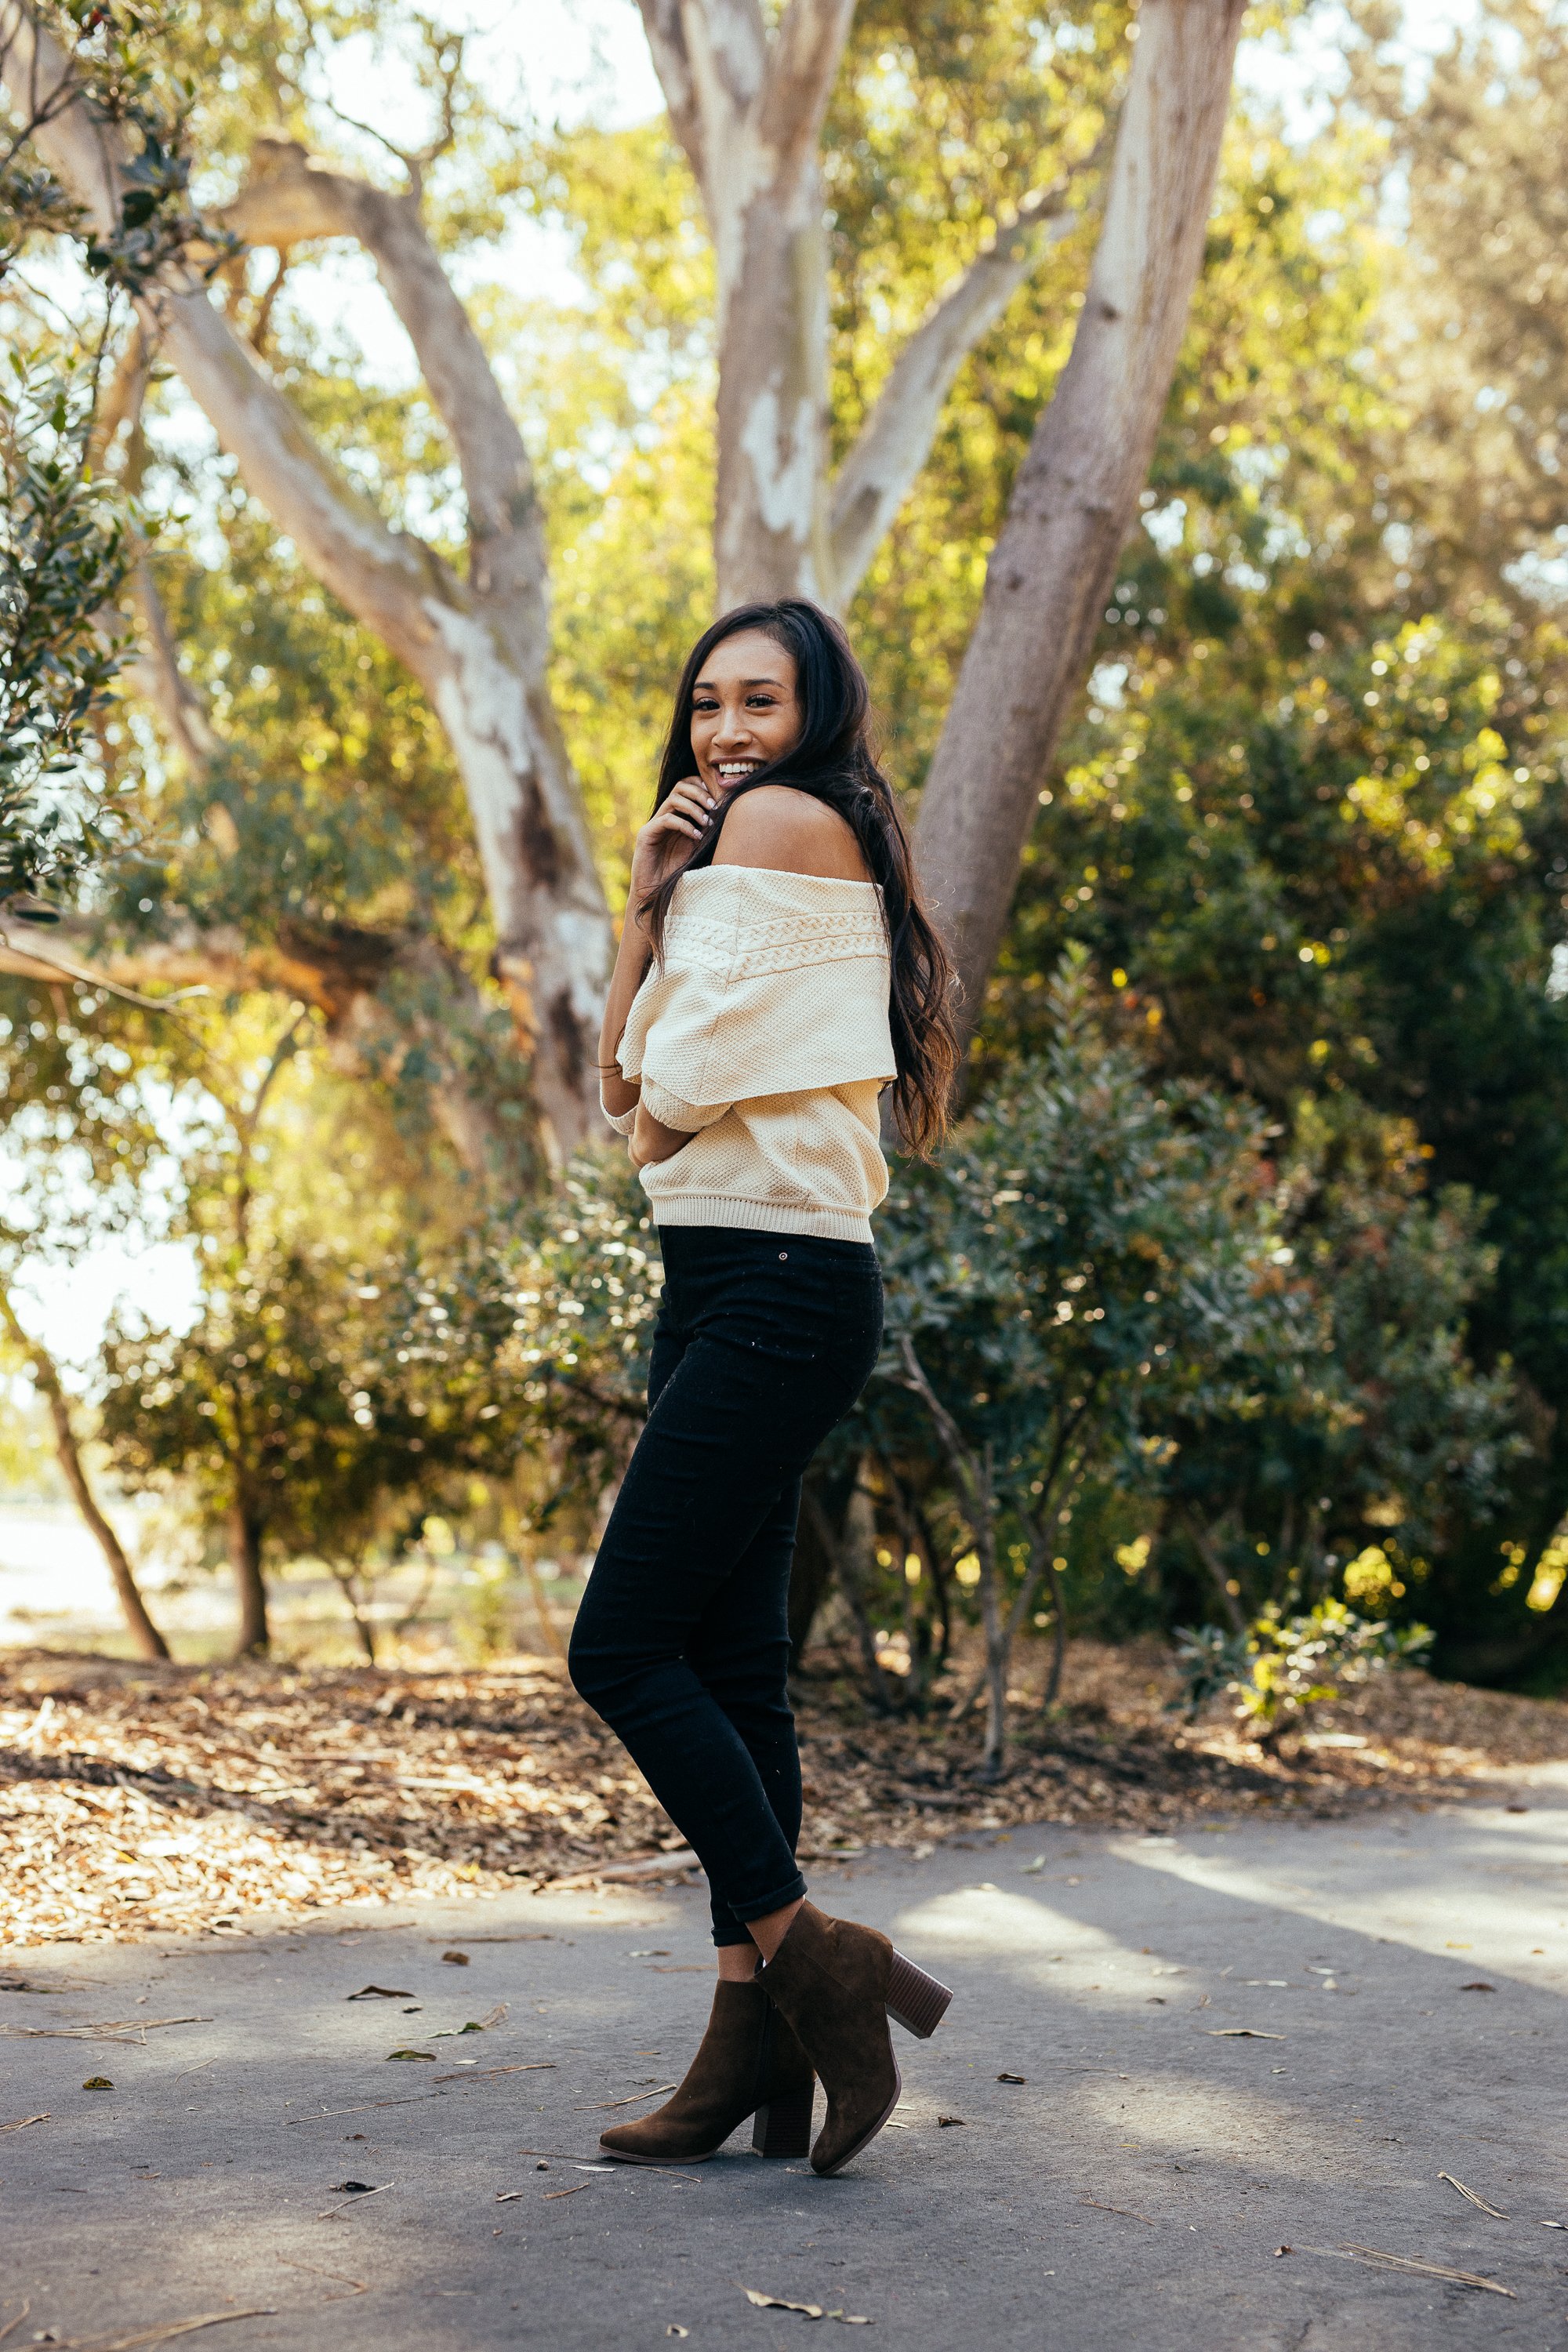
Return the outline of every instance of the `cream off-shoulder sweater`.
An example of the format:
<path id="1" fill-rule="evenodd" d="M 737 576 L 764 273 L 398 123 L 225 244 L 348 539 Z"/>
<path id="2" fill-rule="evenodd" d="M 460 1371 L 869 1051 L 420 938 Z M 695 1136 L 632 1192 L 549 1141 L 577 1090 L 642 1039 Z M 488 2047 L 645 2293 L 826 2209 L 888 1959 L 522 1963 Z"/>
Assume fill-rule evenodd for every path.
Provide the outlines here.
<path id="1" fill-rule="evenodd" d="M 889 1173 L 879 1144 L 879 1092 L 896 1074 L 889 1024 L 890 963 L 880 888 L 873 884 L 727 865 L 683 876 L 671 900 L 662 966 L 653 965 L 631 1007 L 616 1056 L 624 1078 L 640 1082 L 640 1100 L 656 1119 L 693 1138 L 670 1159 L 642 1168 L 641 1180 L 658 1225 L 711 1225 L 869 1242 L 869 1214 L 886 1194 Z M 636 1114 L 606 1115 L 618 1132 L 630 1134 Z"/>

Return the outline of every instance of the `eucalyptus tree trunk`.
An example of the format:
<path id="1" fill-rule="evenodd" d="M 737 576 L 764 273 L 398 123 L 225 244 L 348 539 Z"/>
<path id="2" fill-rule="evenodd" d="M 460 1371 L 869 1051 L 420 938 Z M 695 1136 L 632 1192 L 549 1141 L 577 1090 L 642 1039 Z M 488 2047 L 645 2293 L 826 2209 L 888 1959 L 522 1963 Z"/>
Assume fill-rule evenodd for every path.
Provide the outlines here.
<path id="1" fill-rule="evenodd" d="M 916 856 L 958 961 L 971 1026 L 996 953 L 1040 790 L 1071 701 L 1084 680 L 1099 621 L 1152 453 L 1201 262 L 1245 0 L 1144 0 L 1135 20 L 1098 247 L 1069 363 L 1037 425 L 989 567 L 985 597 L 921 803 Z M 717 259 L 719 377 L 715 551 L 721 610 L 749 597 L 800 593 L 844 610 L 928 456 L 944 401 L 964 356 L 994 323 L 1050 240 L 1076 226 L 1102 152 L 1099 146 L 1050 188 L 1026 195 L 906 343 L 835 479 L 827 478 L 827 267 L 818 138 L 853 12 L 853 0 L 788 0 L 771 36 L 759 0 L 638 0 L 675 133 L 699 180 Z"/>
<path id="2" fill-rule="evenodd" d="M 759 0 L 638 0 L 672 124 L 701 191 L 717 264 L 718 395 L 714 544 L 720 611 L 750 599 L 803 595 L 843 611 L 929 454 L 943 403 L 963 360 L 997 319 L 1050 242 L 1076 226 L 1079 172 L 1026 194 L 906 342 L 837 477 L 828 478 L 828 268 L 819 133 L 854 12 L 854 0 L 788 0 L 771 36 Z"/>
<path id="3" fill-rule="evenodd" d="M 482 1076 L 489 1059 L 486 1003 L 464 961 L 431 931 L 289 917 L 277 923 L 270 938 L 250 939 L 237 926 L 202 925 L 176 908 L 166 911 L 160 937 L 106 950 L 92 919 L 68 915 L 42 932 L 18 933 L 0 914 L 0 972 L 22 978 L 79 981 L 156 1010 L 190 992 L 269 991 L 301 1001 L 322 1015 L 330 1059 L 343 1075 L 395 1079 L 416 1056 L 439 1124 L 468 1173 L 496 1194 L 515 1198 L 520 1178 L 520 1138 Z M 123 674 L 163 722 L 169 747 L 197 784 L 214 791 L 203 822 L 213 846 L 227 858 L 240 855 L 240 841 L 226 803 L 216 795 L 215 770 L 225 747 L 204 699 L 180 668 L 177 647 L 149 561 L 143 554 L 133 574 L 141 646 Z M 137 428 L 156 352 L 141 330 L 130 337 L 99 407 L 94 434 L 93 463 L 104 468 L 122 427 L 131 425 L 130 447 L 144 446 Z M 141 491 L 140 458 L 123 467 L 119 478 L 133 499 Z M 174 993 L 147 996 L 149 986 Z"/>
<path id="4" fill-rule="evenodd" d="M 968 1025 L 978 1019 L 1041 791 L 1069 707 L 1084 678 L 1103 606 L 1145 481 L 1200 270 L 1245 0 L 1145 0 L 1116 141 L 1104 219 L 1071 354 L 1054 397 L 1038 420 L 989 565 L 984 599 L 923 794 L 915 837 L 917 861 L 958 964 Z"/>
<path id="5" fill-rule="evenodd" d="M 445 729 L 467 793 L 497 939 L 495 963 L 531 1056 L 537 1108 L 557 1146 L 570 1149 L 597 1118 L 594 1045 L 613 953 L 612 929 L 578 792 L 548 692 L 547 567 L 535 484 L 521 435 L 421 221 L 418 184 L 397 195 L 312 166 L 298 146 L 264 140 L 255 149 L 256 173 L 231 213 L 237 234 L 286 249 L 300 237 L 354 237 L 370 251 L 458 452 L 468 509 L 469 562 L 464 576 L 416 538 L 393 530 L 314 443 L 302 419 L 211 300 L 205 281 L 183 261 L 165 264 L 140 303 L 143 331 L 179 373 L 237 463 L 243 481 L 319 579 L 384 644 L 425 689 Z M 16 112 L 37 125 L 33 143 L 100 236 L 112 236 L 121 224 L 128 155 L 121 129 L 95 112 L 73 82 L 70 63 L 23 0 L 0 0 L 0 72 Z"/>

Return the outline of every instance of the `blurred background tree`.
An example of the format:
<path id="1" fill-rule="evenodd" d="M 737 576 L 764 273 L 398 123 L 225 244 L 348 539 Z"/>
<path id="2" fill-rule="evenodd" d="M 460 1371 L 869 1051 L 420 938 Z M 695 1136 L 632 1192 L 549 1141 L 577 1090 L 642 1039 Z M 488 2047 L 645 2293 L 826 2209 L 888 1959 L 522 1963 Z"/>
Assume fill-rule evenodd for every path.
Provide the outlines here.
<path id="1" fill-rule="evenodd" d="M 811 1481 L 795 1631 L 847 1622 L 853 1669 L 878 1704 L 917 1711 L 969 1698 L 986 1611 L 992 1755 L 1011 1686 L 1049 1687 L 1049 1645 L 1071 1628 L 1117 1636 L 1336 1599 L 1436 1627 L 1438 1670 L 1544 1689 L 1563 1682 L 1568 1387 L 1568 835 L 1563 834 L 1564 572 L 1554 359 L 1568 317 L 1561 247 L 1564 34 L 1545 0 L 1488 6 L 1417 70 L 1391 9 L 1358 0 L 1342 76 L 1310 121 L 1239 83 L 1190 323 L 1141 506 L 1097 627 L 1089 681 L 1048 771 L 975 1045 L 964 1128 L 937 1171 L 901 1170 L 885 1227 L 893 1317 L 964 1451 L 954 1453 L 899 1349 Z M 82 1260 L 104 1231 L 158 1233 L 193 1253 L 195 1322 L 119 1325 L 71 1398 L 121 1465 L 212 1525 L 251 1496 L 249 1639 L 260 1632 L 258 1585 L 296 1553 L 338 1562 L 374 1629 L 374 1582 L 432 1514 L 524 1561 L 546 1540 L 585 1553 L 634 1430 L 658 1255 L 618 1161 L 552 1175 L 471 797 L 434 692 L 279 529 L 155 347 L 115 329 L 97 463 L 137 509 L 145 554 L 93 507 L 124 581 L 104 588 L 137 652 L 79 738 L 86 787 L 121 836 L 29 964 L 16 936 L 0 989 L 0 1074 L 15 1225 L 36 1259 Z M 178 80 L 208 230 L 253 186 L 257 128 L 388 193 L 405 173 L 353 123 L 344 75 L 369 64 L 416 127 L 424 231 L 463 303 L 529 456 L 553 597 L 547 676 L 609 905 L 618 904 L 673 676 L 714 594 L 714 269 L 698 184 L 666 121 L 533 110 L 395 9 L 311 11 L 267 3 L 169 20 L 156 74 Z M 829 467 L 845 461 L 905 340 L 1017 202 L 1091 155 L 1126 53 L 1127 11 L 1111 5 L 916 9 L 862 0 L 826 114 Z M 1069 353 L 1097 226 L 1090 203 L 1039 251 L 956 370 L 922 466 L 850 605 L 900 787 L 918 805 L 1020 467 Z M 297 237 L 214 256 L 226 324 L 392 533 L 455 568 L 473 530 L 452 423 L 373 308 L 367 267 L 316 218 Z M 28 215 L 4 290 L 9 324 L 50 369 L 71 362 L 55 224 Z M 253 1118 L 245 1243 L 235 1229 L 240 1129 L 289 1024 L 295 1040 Z M 1179 1164 L 1184 1243 L 1166 1242 L 1140 1167 Z M 1253 43 L 1310 38 L 1311 10 L 1262 12 Z M 520 270 L 507 241 L 528 236 L 554 274 Z"/>

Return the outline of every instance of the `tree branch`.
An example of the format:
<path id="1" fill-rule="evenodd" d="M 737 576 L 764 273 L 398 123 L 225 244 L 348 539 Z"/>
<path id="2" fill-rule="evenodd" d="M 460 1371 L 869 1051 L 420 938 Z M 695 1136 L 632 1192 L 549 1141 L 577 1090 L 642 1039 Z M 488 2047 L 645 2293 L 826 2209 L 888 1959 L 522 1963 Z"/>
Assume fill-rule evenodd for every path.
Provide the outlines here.
<path id="1" fill-rule="evenodd" d="M 284 256 L 296 242 L 350 237 L 369 250 L 458 452 L 468 504 L 471 554 L 469 586 L 482 598 L 535 604 L 534 633 L 544 632 L 546 557 L 532 472 L 522 437 L 500 390 L 481 342 L 430 241 L 415 193 L 393 194 L 311 162 L 305 148 L 293 142 L 261 138 L 252 149 L 250 179 L 220 216 L 224 226 L 253 245 L 273 246 Z"/>
<path id="2" fill-rule="evenodd" d="M 1009 1625 L 1009 1645 L 1016 1639 L 1026 1614 L 1032 1610 L 1041 1580 L 1049 1580 L 1054 1615 L 1051 1666 L 1042 1701 L 1042 1710 L 1049 1710 L 1059 1695 L 1066 1650 L 1065 1593 L 1052 1551 L 1055 1529 L 1060 1527 L 1060 1507 L 1053 1516 L 1053 1531 L 1047 1532 L 1040 1514 L 1019 1509 L 1030 1543 L 1030 1568 L 1016 1601 Z M 1076 1486 L 1068 1489 L 1069 1502 L 1079 1490 Z"/>
<path id="3" fill-rule="evenodd" d="M 1247 1620 L 1237 1597 L 1233 1595 L 1215 1536 L 1234 1519 L 1230 1507 L 1211 1527 L 1205 1526 L 1195 1506 L 1179 1510 L 1177 1515 L 1211 1578 L 1233 1633 L 1240 1634 L 1247 1631 Z"/>
<path id="4" fill-rule="evenodd" d="M 906 1375 L 906 1384 L 921 1398 L 935 1425 L 942 1444 L 973 1503 L 979 1501 L 981 1475 L 980 1458 L 968 1447 L 952 1417 L 935 1392 L 909 1334 L 900 1334 L 898 1343 Z"/>
<path id="5" fill-rule="evenodd" d="M 42 1343 L 32 1339 L 17 1318 L 6 1286 L 0 1282 L 0 1318 L 15 1346 L 26 1357 L 47 1404 L 53 1424 L 58 1459 L 81 1517 L 102 1551 L 133 1642 L 142 1657 L 167 1661 L 170 1654 L 165 1641 L 148 1612 L 128 1557 L 118 1537 L 97 1503 L 82 1461 L 67 1398 L 52 1357 Z"/>
<path id="6" fill-rule="evenodd" d="M 242 1256 L 247 1255 L 249 1217 L 252 1197 L 250 1175 L 254 1143 L 268 1095 L 286 1064 L 297 1051 L 301 1025 L 308 1016 L 306 1007 L 298 1004 L 273 1050 L 249 1108 L 239 1112 L 233 1120 L 238 1147 L 233 1201 L 236 1242 Z"/>
<path id="7" fill-rule="evenodd" d="M 275 388 L 192 272 L 171 268 L 143 308 L 143 328 L 162 337 L 171 359 L 279 525 L 334 593 L 379 635 L 428 688 L 440 682 L 447 669 L 443 639 L 430 607 L 431 598 L 460 607 L 468 601 L 450 569 L 423 543 L 393 530 L 317 448 L 292 406 Z M 35 90 L 43 92 L 54 108 L 35 136 L 41 155 L 104 235 L 120 221 L 121 173 L 127 161 L 122 136 L 114 125 L 98 121 L 79 91 L 71 93 L 72 64 L 19 0 L 0 0 L 0 72 L 14 103 L 22 107 Z M 500 401 L 491 380 L 487 424 L 493 431 Z M 477 339 L 465 319 L 465 343 L 477 349 Z M 447 299 L 462 316 L 448 286 Z M 314 228 L 311 234 L 356 232 Z"/>
<path id="8" fill-rule="evenodd" d="M 856 1633 L 870 1696 L 879 1712 L 889 1714 L 895 1712 L 886 1676 L 877 1656 L 873 1630 L 865 1611 L 858 1564 L 852 1567 L 846 1563 L 854 1548 L 852 1541 L 843 1543 L 833 1529 L 819 1498 L 806 1486 L 802 1491 L 802 1507 L 817 1541 L 831 1564 L 841 1594 L 849 1612 Z"/>
<path id="9" fill-rule="evenodd" d="M 984 597 L 922 796 L 915 839 L 917 862 L 959 966 L 967 1026 L 977 1019 L 1055 747 L 1082 681 L 1164 412 L 1202 259 L 1245 0 L 1142 0 L 1128 89 L 1121 111 L 1100 234 L 1068 367 L 1036 428 L 988 567 Z"/>
<path id="10" fill-rule="evenodd" d="M 760 134 L 770 148 L 795 158 L 815 150 L 854 14 L 855 0 L 790 0 L 770 46 L 758 122 Z"/>
<path id="11" fill-rule="evenodd" d="M 312 926 L 286 919 L 269 941 L 249 941 L 236 929 L 177 920 L 164 938 L 127 948 L 102 948 L 88 922 L 68 917 L 37 941 L 0 927 L 0 975 L 56 984 L 69 981 L 115 995 L 149 1012 L 172 1013 L 193 996 L 264 992 L 297 998 L 323 1016 L 332 1064 L 346 1075 L 396 1079 L 411 1055 L 426 1069 L 435 1117 L 469 1174 L 516 1193 L 518 1144 L 464 1066 L 464 1046 L 484 1052 L 485 1005 L 467 969 L 429 934 L 384 932 L 342 922 Z M 401 982 L 408 1002 L 393 1009 L 382 992 Z M 169 993 L 155 997 L 146 989 L 174 982 Z"/>
<path id="12" fill-rule="evenodd" d="M 145 549 L 145 542 L 138 530 L 136 543 L 143 549 L 132 575 L 132 593 L 142 625 L 142 650 L 122 667 L 121 677 L 153 707 L 193 775 L 203 775 L 219 747 L 202 698 L 180 669 L 175 644 Z M 94 421 L 93 462 L 101 467 L 110 457 L 122 428 L 129 428 L 119 478 L 133 498 L 140 492 L 144 446 L 140 429 L 156 349 L 139 321 L 126 341 Z"/>
<path id="13" fill-rule="evenodd" d="M 142 652 L 121 672 L 128 683 L 152 704 L 193 775 L 205 775 L 219 749 L 219 741 L 210 724 L 204 701 L 179 667 L 176 646 L 146 553 L 139 560 L 132 576 L 133 593 L 142 625 Z"/>
<path id="14" fill-rule="evenodd" d="M 680 0 L 638 0 L 652 61 L 665 98 L 672 132 L 687 156 L 700 187 L 706 187 L 707 157 L 702 116 L 686 40 Z"/>
<path id="15" fill-rule="evenodd" d="M 268 380 L 193 272 L 170 266 L 156 291 L 141 305 L 144 331 L 160 341 L 279 528 L 294 538 L 308 563 L 424 679 L 438 638 L 425 602 L 447 568 L 417 542 L 395 533 L 317 448 L 293 408 Z M 121 220 L 122 173 L 128 161 L 123 134 L 115 124 L 98 119 L 74 82 L 72 62 L 19 0 L 0 0 L 0 76 L 17 110 L 50 110 L 34 135 L 37 151 L 101 236 L 113 235 Z"/>
<path id="16" fill-rule="evenodd" d="M 151 997 L 108 970 L 71 952 L 68 943 L 78 927 L 68 920 L 44 929 L 38 940 L 14 936 L 0 928 L 0 974 L 58 984 L 62 980 L 99 988 L 146 1011 L 159 1012 L 172 1009 L 184 999 L 211 992 L 205 981 L 184 987 L 164 997 Z"/>
<path id="17" fill-rule="evenodd" d="M 948 393 L 965 358 L 994 325 L 1047 251 L 1077 230 L 1084 210 L 1071 202 L 1073 192 L 1098 163 L 1099 149 L 1076 172 L 1024 198 L 1016 214 L 943 293 L 902 349 L 832 487 L 828 516 L 834 602 L 841 611 L 850 603 L 879 543 L 926 461 Z"/>
<path id="18" fill-rule="evenodd" d="M 687 156 L 713 219 L 724 194 L 717 181 L 733 159 L 730 150 L 733 136 L 754 105 L 766 79 L 768 47 L 765 25 L 757 0 L 638 0 L 645 30 L 675 135 Z"/>
<path id="19" fill-rule="evenodd" d="M 991 1695 L 987 1737 L 987 1769 L 1000 1769 L 1005 1727 L 1005 1698 L 999 1684 L 998 1644 L 1002 1633 L 995 1583 L 994 1537 L 994 1491 L 989 1446 L 983 1455 L 968 1446 L 951 1413 L 937 1395 L 908 1333 L 898 1336 L 908 1386 L 921 1397 L 930 1413 L 949 1462 L 967 1496 L 967 1514 L 981 1564 L 982 1605 L 986 1634 L 986 1659 L 973 1686 L 950 1707 L 949 1721 L 962 1721 L 989 1685 Z"/>
<path id="20" fill-rule="evenodd" d="M 414 205 L 384 198 L 373 208 L 434 384 L 461 415 L 462 460 L 478 500 L 468 582 L 416 539 L 393 530 L 333 467 L 188 267 L 170 261 L 141 305 L 142 317 L 237 462 L 242 478 L 319 580 L 383 641 L 426 690 L 448 736 L 467 793 L 497 937 L 497 961 L 531 1058 L 533 1087 L 547 1134 L 563 1151 L 588 1131 L 597 1109 L 592 1051 L 613 950 L 611 927 L 583 809 L 550 698 L 542 541 L 521 441 L 494 385 L 477 382 L 482 353 L 436 262 Z M 98 118 L 72 79 L 72 64 L 19 0 L 0 0 L 0 72 L 16 104 L 37 121 L 39 93 L 48 101 L 38 150 L 102 236 L 118 228 L 126 152 L 120 131 Z"/>
<path id="21" fill-rule="evenodd" d="M 122 426 L 129 422 L 133 428 L 139 420 L 153 362 L 154 350 L 142 326 L 138 322 L 125 340 L 109 380 L 98 397 L 89 451 L 94 468 L 101 469 Z"/>

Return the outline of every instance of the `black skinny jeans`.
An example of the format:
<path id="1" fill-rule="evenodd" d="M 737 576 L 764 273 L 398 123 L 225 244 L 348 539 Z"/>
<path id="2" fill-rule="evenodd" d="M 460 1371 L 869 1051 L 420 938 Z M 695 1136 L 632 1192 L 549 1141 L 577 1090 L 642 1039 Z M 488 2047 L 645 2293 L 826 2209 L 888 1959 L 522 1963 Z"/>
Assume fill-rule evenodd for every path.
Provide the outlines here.
<path id="1" fill-rule="evenodd" d="M 653 1343 L 647 1422 L 635 1451 L 579 1609 L 569 1654 L 575 1689 L 621 1738 L 669 1816 L 698 1854 L 710 1880 L 716 1944 L 749 1942 L 744 1923 L 779 1909 L 805 1893 L 795 1856 L 802 1813 L 800 1766 L 787 1691 L 787 1596 L 803 1472 L 819 1443 L 854 1404 L 878 1357 L 883 1316 L 879 1271 L 870 1245 L 792 1234 L 677 1225 L 660 1234 L 666 1282 Z"/>

